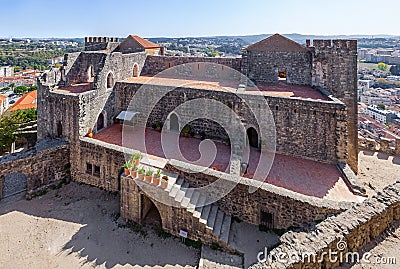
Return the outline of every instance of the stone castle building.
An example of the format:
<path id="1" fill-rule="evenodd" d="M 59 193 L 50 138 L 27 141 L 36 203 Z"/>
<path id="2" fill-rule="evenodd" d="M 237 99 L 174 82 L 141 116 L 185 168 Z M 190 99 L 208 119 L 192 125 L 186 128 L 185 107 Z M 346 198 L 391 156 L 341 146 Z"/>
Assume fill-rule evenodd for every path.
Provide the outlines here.
<path id="1" fill-rule="evenodd" d="M 45 174 L 57 173 L 60 179 L 65 171 L 60 164 L 68 164 L 72 180 L 119 192 L 121 197 L 121 216 L 128 220 L 143 222 L 154 207 L 160 216 L 162 228 L 178 237 L 184 231 L 190 239 L 211 243 L 215 242 L 230 250 L 229 235 L 232 216 L 253 224 L 277 228 L 300 227 L 346 210 L 364 190 L 359 186 L 357 178 L 357 42 L 350 40 L 320 40 L 308 41 L 305 47 L 277 34 L 243 49 L 242 58 L 167 57 L 160 46 L 136 36 L 130 36 L 121 43 L 118 38 L 92 37 L 85 38 L 85 51 L 65 55 L 63 67 L 58 71 L 45 73 L 39 80 L 38 101 L 38 141 L 62 141 L 61 149 L 64 154 L 52 153 L 59 165 Z M 157 131 L 150 130 L 155 123 L 163 123 L 166 130 L 182 129 L 185 115 L 171 111 L 189 100 L 204 98 L 218 101 L 225 104 L 239 115 L 254 157 L 265 149 L 266 138 L 261 130 L 268 123 L 256 121 L 257 116 L 265 114 L 267 103 L 275 122 L 276 142 L 276 156 L 269 175 L 262 184 L 251 178 L 255 165 L 250 156 L 247 173 L 239 168 L 243 165 L 240 153 L 236 159 L 220 158 L 214 163 L 218 170 L 206 168 L 196 173 L 196 165 L 177 159 L 169 159 L 152 147 L 147 153 L 151 156 L 140 163 L 145 167 L 159 168 L 169 175 L 168 187 L 164 189 L 127 176 L 123 172 L 125 157 L 143 148 L 123 144 L 121 119 L 138 123 L 137 116 L 127 117 L 129 111 L 143 111 L 149 104 L 141 103 L 132 108 L 131 99 L 145 83 L 149 94 L 158 90 L 169 90 L 151 112 L 146 124 L 146 137 L 158 145 Z M 159 73 L 182 64 L 206 72 L 211 68 L 228 67 L 246 76 L 260 89 L 261 95 L 255 95 L 245 89 L 234 93 L 229 90 L 208 86 L 207 77 L 188 85 L 182 84 L 180 80 L 167 77 L 152 78 Z M 205 139 L 217 140 L 223 152 L 229 152 L 229 138 L 221 125 L 206 119 L 197 119 L 189 123 L 192 138 L 183 138 L 188 148 Z M 233 187 L 222 199 L 210 202 L 213 193 L 202 192 L 200 188 L 221 181 Z M 238 96 L 246 97 L 257 110 L 251 112 Z M 346 190 L 345 195 L 334 188 L 339 181 Z M 36 182 L 31 189 L 50 182 Z M 251 187 L 257 188 L 253 193 L 248 192 Z M 233 149 L 236 142 L 230 140 Z M 207 111 L 216 111 L 212 106 Z"/>

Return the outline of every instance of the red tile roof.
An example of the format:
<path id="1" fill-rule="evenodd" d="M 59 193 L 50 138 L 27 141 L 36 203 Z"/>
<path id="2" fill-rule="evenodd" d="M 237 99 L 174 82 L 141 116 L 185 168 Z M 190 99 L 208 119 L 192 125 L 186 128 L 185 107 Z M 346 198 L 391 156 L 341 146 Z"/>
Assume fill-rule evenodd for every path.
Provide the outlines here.
<path id="1" fill-rule="evenodd" d="M 269 37 L 247 47 L 248 52 L 249 51 L 262 51 L 283 52 L 307 52 L 308 50 L 307 48 L 299 44 L 294 41 L 279 34 L 276 34 Z"/>
<path id="2" fill-rule="evenodd" d="M 156 48 L 161 48 L 163 47 L 159 45 L 148 40 L 142 38 L 136 35 L 131 35 L 127 37 L 135 40 L 139 45 L 145 49 Z"/>
<path id="3" fill-rule="evenodd" d="M 37 90 L 30 92 L 23 95 L 9 110 L 10 111 L 23 110 L 27 109 L 36 108 L 37 106 L 37 101 L 36 103 L 37 95 Z"/>

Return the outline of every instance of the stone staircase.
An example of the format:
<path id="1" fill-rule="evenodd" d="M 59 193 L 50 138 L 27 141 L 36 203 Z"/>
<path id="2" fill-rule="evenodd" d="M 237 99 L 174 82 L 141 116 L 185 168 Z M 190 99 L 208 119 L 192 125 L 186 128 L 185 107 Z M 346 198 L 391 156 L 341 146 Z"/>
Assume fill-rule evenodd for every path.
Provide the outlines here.
<path id="1" fill-rule="evenodd" d="M 230 215 L 225 214 L 216 204 L 209 204 L 207 196 L 194 188 L 189 188 L 189 183 L 177 175 L 172 175 L 168 172 L 169 179 L 167 188 L 164 189 L 160 188 L 160 190 L 168 192 L 168 195 L 174 199 L 181 207 L 186 209 L 190 213 L 207 229 L 212 232 L 215 237 L 219 239 L 223 243 L 228 245 L 232 219 Z M 147 170 L 149 167 L 145 165 L 138 165 Z"/>
<path id="2" fill-rule="evenodd" d="M 203 224 L 217 237 L 226 244 L 228 244 L 231 225 L 231 216 L 226 214 L 216 205 L 207 203 L 207 197 L 195 189 L 193 188 L 189 188 L 189 183 L 182 178 L 179 177 L 175 182 L 171 182 L 165 190 L 165 191 L 169 192 L 169 196 L 171 197 L 189 212 Z"/>

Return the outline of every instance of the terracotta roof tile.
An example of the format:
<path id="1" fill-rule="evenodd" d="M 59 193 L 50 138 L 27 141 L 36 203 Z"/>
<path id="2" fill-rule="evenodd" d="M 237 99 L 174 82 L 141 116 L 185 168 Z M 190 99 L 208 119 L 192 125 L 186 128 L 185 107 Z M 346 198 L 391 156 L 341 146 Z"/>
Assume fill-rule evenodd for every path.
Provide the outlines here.
<path id="1" fill-rule="evenodd" d="M 279 34 L 276 34 L 269 37 L 247 47 L 248 52 L 249 51 L 262 51 L 283 52 L 307 52 L 308 50 L 307 48 L 299 44 L 294 41 Z"/>
<path id="2" fill-rule="evenodd" d="M 27 93 L 22 96 L 9 110 L 10 111 L 23 110 L 37 107 L 37 104 L 35 100 L 37 99 L 37 91 L 33 91 L 28 93 Z"/>
<path id="3" fill-rule="evenodd" d="M 133 39 L 141 46 L 146 49 L 155 48 L 159 48 L 163 47 L 159 45 L 148 40 L 142 38 L 136 35 L 131 35 L 127 38 L 131 38 Z"/>

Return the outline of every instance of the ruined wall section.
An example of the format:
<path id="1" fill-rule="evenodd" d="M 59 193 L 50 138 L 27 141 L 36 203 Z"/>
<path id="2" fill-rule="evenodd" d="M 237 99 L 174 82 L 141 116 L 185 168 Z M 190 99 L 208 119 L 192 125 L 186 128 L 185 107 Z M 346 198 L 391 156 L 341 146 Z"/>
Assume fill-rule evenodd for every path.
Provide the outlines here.
<path id="1" fill-rule="evenodd" d="M 148 55 L 145 64 L 143 68 L 142 74 L 155 75 L 167 69 L 180 65 L 189 63 L 204 62 L 214 63 L 224 65 L 241 72 L 241 58 L 223 58 L 201 57 L 194 57 L 160 56 L 152 56 Z"/>
<path id="2" fill-rule="evenodd" d="M 313 86 L 317 86 L 322 87 L 330 91 L 334 96 L 340 100 L 346 105 L 348 117 L 347 131 L 348 141 L 348 162 L 352 169 L 357 173 L 358 169 L 358 124 L 357 89 L 357 40 L 313 40 L 313 61 L 312 82 Z"/>
<path id="3" fill-rule="evenodd" d="M 252 269 L 271 268 L 288 268 L 335 268 L 341 265 L 339 259 L 327 259 L 327 253 L 338 253 L 333 257 L 346 257 L 346 254 L 351 251 L 352 253 L 362 251 L 366 245 L 373 241 L 393 225 L 400 220 L 400 180 L 394 184 L 389 186 L 372 198 L 365 200 L 362 204 L 357 204 L 335 217 L 329 218 L 316 226 L 315 230 L 305 233 L 288 232 L 281 237 L 282 244 L 273 250 L 277 253 L 284 253 L 293 257 L 302 257 L 302 253 L 308 253 L 316 258 L 308 260 L 306 257 L 303 261 L 297 261 L 291 260 L 284 262 L 281 260 L 276 260 L 269 264 L 262 262 L 256 264 L 251 267 Z M 337 244 L 344 241 L 346 248 L 339 249 Z M 338 246 L 344 246 L 343 242 L 342 244 Z M 345 258 L 341 261 L 347 261 Z M 373 262 L 373 258 L 369 261 Z"/>
<path id="4" fill-rule="evenodd" d="M 272 111 L 276 129 L 276 147 L 278 153 L 322 162 L 335 164 L 339 161 L 346 162 L 347 155 L 346 116 L 346 110 L 343 104 L 339 100 L 325 101 L 319 101 L 296 98 L 283 98 L 267 96 L 248 95 L 246 98 L 255 110 L 255 115 L 265 113 L 265 100 Z M 204 98 L 216 100 L 232 108 L 244 123 L 246 128 L 253 127 L 260 133 L 258 124 L 265 126 L 270 126 L 269 122 L 258 123 L 247 105 L 237 95 L 223 91 L 215 91 L 187 88 L 178 88 L 165 95 L 161 103 L 153 108 L 147 126 L 151 127 L 155 122 L 161 122 L 168 126 L 169 122 L 168 115 L 179 105 L 189 100 L 200 98 Z M 204 133 L 205 137 L 226 141 L 228 137 L 220 125 L 208 121 L 198 120 L 190 124 L 192 134 Z M 142 84 L 126 83 L 116 83 L 116 108 L 117 112 L 127 109 L 134 95 Z M 150 85 L 145 94 L 158 94 L 166 90 L 166 86 Z M 131 108 L 135 111 L 142 111 L 148 104 L 141 104 L 142 107 Z M 210 118 L 213 119 L 212 111 L 218 111 L 218 107 L 210 110 Z M 265 137 L 260 137 L 259 144 L 264 144 Z M 233 122 L 231 118 L 226 118 L 227 122 Z M 195 109 L 187 113 L 196 113 Z"/>
<path id="5" fill-rule="evenodd" d="M 14 173 L 23 173 L 27 178 L 27 187 L 28 195 L 34 192 L 36 189 L 41 188 L 58 183 L 62 180 L 68 179 L 69 175 L 69 159 L 70 149 L 68 144 L 60 140 L 41 140 L 35 147 L 25 152 L 9 155 L 0 160 L 0 199 L 2 194 L 2 182 L 5 176 Z"/>
<path id="6" fill-rule="evenodd" d="M 257 82 L 274 83 L 278 83 L 278 69 L 282 68 L 286 69 L 287 80 L 285 81 L 289 84 L 304 85 L 311 85 L 311 79 L 312 57 L 310 52 L 285 52 L 263 51 L 250 51 L 244 50 L 243 55 L 243 60 L 244 64 L 243 69 L 244 74 L 248 76 L 250 80 Z"/>

